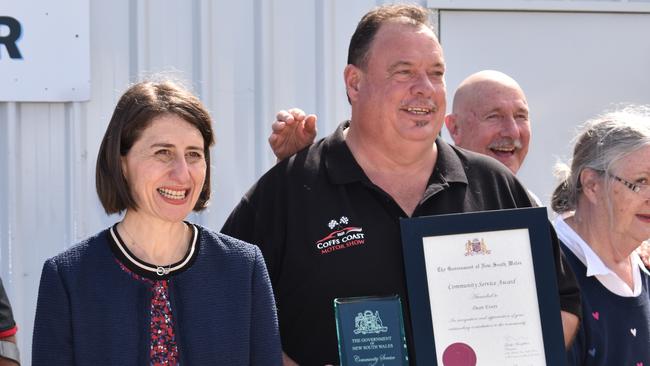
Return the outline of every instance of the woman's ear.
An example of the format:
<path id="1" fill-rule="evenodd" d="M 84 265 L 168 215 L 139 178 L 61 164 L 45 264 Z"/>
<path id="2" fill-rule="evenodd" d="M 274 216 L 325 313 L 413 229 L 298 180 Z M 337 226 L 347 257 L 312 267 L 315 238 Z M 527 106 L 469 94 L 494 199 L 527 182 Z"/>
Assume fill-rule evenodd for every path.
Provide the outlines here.
<path id="1" fill-rule="evenodd" d="M 602 173 L 590 168 L 584 168 L 580 173 L 579 180 L 581 189 L 584 196 L 594 203 L 601 199 L 602 199 L 601 194 L 603 191 L 603 180 Z"/>

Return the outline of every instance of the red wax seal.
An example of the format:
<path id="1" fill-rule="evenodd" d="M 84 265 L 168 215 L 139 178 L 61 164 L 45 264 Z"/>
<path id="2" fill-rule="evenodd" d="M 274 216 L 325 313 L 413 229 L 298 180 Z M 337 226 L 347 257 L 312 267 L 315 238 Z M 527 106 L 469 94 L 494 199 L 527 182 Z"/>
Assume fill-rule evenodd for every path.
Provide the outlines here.
<path id="1" fill-rule="evenodd" d="M 448 346 L 443 353 L 442 360 L 444 366 L 476 366 L 477 358 L 475 353 L 473 349 L 467 344 L 458 342 L 459 343 L 454 343 Z"/>

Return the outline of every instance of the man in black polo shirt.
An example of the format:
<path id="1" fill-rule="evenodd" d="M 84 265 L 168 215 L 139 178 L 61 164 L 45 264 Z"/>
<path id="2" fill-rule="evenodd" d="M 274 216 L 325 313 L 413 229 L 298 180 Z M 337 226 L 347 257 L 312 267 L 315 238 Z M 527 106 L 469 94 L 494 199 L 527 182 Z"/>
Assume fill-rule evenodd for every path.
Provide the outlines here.
<path id="1" fill-rule="evenodd" d="M 276 296 L 283 348 L 287 357 L 303 365 L 338 364 L 336 329 L 332 301 L 337 297 L 399 294 L 408 308 L 402 257 L 399 218 L 406 217 L 532 206 L 526 191 L 502 164 L 477 154 L 459 150 L 436 138 L 442 126 L 445 113 L 444 59 L 441 48 L 429 24 L 427 10 L 414 5 L 390 5 L 377 8 L 363 17 L 351 40 L 344 81 L 352 107 L 351 120 L 341 124 L 333 134 L 275 166 L 261 178 L 242 199 L 223 227 L 222 232 L 259 245 L 264 254 Z M 580 308 L 578 288 L 572 273 L 563 271 L 558 248 L 555 244 L 562 310 L 577 315 Z M 406 333 L 410 339 L 410 322 L 406 311 Z"/>

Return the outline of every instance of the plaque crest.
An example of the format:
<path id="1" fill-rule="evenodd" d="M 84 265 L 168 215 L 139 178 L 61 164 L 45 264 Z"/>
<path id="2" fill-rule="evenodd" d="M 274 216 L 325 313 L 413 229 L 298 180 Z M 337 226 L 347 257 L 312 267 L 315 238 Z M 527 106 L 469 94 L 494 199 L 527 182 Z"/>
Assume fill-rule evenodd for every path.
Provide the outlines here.
<path id="1" fill-rule="evenodd" d="M 355 319 L 355 325 L 354 334 L 377 334 L 388 331 L 388 327 L 385 326 L 384 327 L 378 311 L 373 312 L 369 310 L 366 310 L 362 313 L 359 312 Z"/>
<path id="2" fill-rule="evenodd" d="M 389 296 L 377 296 L 338 298 L 334 299 L 334 306 L 335 310 L 340 362 L 341 366 L 367 366 L 372 365 L 381 366 L 409 366 L 401 303 L 399 296 L 393 295 Z"/>
<path id="3" fill-rule="evenodd" d="M 465 243 L 465 256 L 482 255 L 486 255 L 491 253 L 491 250 L 489 250 L 483 239 L 473 238 L 475 239 L 469 240 Z"/>

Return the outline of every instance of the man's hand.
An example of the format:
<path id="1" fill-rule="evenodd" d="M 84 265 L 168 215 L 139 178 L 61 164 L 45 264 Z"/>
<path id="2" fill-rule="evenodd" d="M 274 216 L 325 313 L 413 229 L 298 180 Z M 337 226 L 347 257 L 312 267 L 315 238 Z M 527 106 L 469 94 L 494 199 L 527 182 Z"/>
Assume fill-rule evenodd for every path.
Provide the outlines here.
<path id="1" fill-rule="evenodd" d="M 268 140 L 273 151 L 279 161 L 289 157 L 313 142 L 317 133 L 316 124 L 317 116 L 312 114 L 305 116 L 305 112 L 297 108 L 293 108 L 287 111 L 283 110 L 277 113 L 276 118 L 272 125 L 272 133 Z"/>

